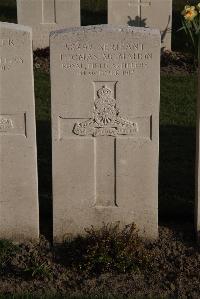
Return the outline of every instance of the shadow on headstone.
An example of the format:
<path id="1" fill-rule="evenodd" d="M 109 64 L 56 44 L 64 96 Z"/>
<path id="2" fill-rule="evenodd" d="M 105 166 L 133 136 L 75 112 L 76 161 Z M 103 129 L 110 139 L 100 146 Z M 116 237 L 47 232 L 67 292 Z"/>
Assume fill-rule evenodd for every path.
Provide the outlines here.
<path id="1" fill-rule="evenodd" d="M 143 27 L 148 28 L 147 23 L 147 18 L 142 19 L 141 17 L 137 16 L 135 18 L 131 18 L 131 16 L 127 16 L 128 19 L 127 24 L 127 25 L 135 27 Z M 169 28 L 170 20 L 171 22 L 171 18 L 169 15 L 168 21 L 165 28 L 161 33 L 161 44 L 163 44 L 167 33 L 170 32 L 171 32 L 171 28 Z M 163 47 L 162 46 L 161 51 L 164 51 L 165 49 L 165 47 Z"/>
<path id="2" fill-rule="evenodd" d="M 138 16 L 134 17 L 136 18 L 134 19 L 129 16 L 126 18 L 128 18 L 127 25 L 137 27 L 146 27 L 146 21 L 147 19 L 145 18 L 143 19 Z"/>
<path id="3" fill-rule="evenodd" d="M 169 28 L 169 26 L 171 19 L 171 18 L 169 14 L 168 21 L 168 22 L 165 28 L 161 33 L 161 44 L 165 43 L 164 42 L 164 38 L 165 39 L 167 33 L 171 32 L 171 30 L 173 29 Z M 162 53 L 165 49 L 165 47 L 162 47 L 161 49 Z"/>
<path id="4" fill-rule="evenodd" d="M 171 28 L 169 28 L 169 25 L 171 18 L 169 15 L 168 22 L 165 28 L 161 34 L 161 42 L 163 43 L 165 37 L 168 32 L 171 32 Z"/>

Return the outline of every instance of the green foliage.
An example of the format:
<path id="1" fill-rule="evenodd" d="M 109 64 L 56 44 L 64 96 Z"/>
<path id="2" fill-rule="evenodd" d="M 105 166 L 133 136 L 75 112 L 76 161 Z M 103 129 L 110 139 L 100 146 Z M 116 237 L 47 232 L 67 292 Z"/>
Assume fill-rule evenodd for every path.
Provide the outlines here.
<path id="1" fill-rule="evenodd" d="M 52 274 L 50 266 L 47 262 L 42 262 L 42 263 L 37 261 L 34 256 L 31 259 L 31 265 L 26 268 L 25 268 L 24 272 L 34 278 L 46 278 L 50 279 L 52 278 Z"/>
<path id="2" fill-rule="evenodd" d="M 188 40 L 190 41 L 193 47 L 195 56 L 196 57 L 196 61 L 200 63 L 200 3 L 196 1 L 192 5 L 188 4 L 188 1 L 184 7 L 184 8 L 181 13 L 182 17 L 182 27 L 178 30 L 184 30 Z"/>
<path id="3" fill-rule="evenodd" d="M 69 240 L 65 242 L 62 252 L 62 258 L 65 262 L 67 267 L 74 267 L 89 274 L 99 274 L 103 272 L 113 272 L 122 273 L 139 270 L 146 267 L 149 263 L 151 259 L 150 253 L 145 246 L 144 242 L 139 237 L 135 225 L 129 225 L 122 229 L 121 230 L 119 224 L 113 225 L 109 224 L 105 225 L 101 229 L 95 229 L 92 227 L 86 231 L 86 236 L 79 236 L 71 241 Z"/>
<path id="4" fill-rule="evenodd" d="M 14 244 L 6 240 L 0 240 L 0 274 L 2 274 L 10 276 L 14 275 L 16 277 L 22 277 L 26 279 L 34 279 L 32 278 L 41 279 L 45 279 L 43 278 L 51 279 L 52 277 L 51 260 L 52 262 L 52 253 L 48 244 L 42 237 L 39 244 L 31 243 L 32 242 L 27 243 L 23 243 L 18 245 L 14 245 Z"/>

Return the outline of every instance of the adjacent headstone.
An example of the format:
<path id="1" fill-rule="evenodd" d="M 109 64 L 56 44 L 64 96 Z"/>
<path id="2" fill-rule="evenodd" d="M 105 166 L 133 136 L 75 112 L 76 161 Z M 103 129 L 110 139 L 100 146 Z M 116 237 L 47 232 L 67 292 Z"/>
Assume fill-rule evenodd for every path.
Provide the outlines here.
<path id="1" fill-rule="evenodd" d="M 31 29 L 23 26 L 5 23 L 0 23 L 0 239 L 4 238 L 17 241 L 30 240 L 37 240 L 39 236 L 39 219 L 38 196 L 36 142 L 35 112 L 34 97 L 33 74 L 32 47 L 32 40 Z"/>
<path id="2" fill-rule="evenodd" d="M 140 231 L 141 235 L 150 239 L 158 236 L 158 158 L 159 146 L 158 142 L 159 128 L 160 44 L 160 32 L 156 30 L 129 27 L 125 26 L 116 27 L 105 25 L 70 29 L 52 33 L 50 39 L 52 99 L 53 179 L 54 242 L 60 242 L 66 237 L 84 232 L 84 228 L 92 226 L 100 227 L 105 223 L 114 223 L 120 221 L 121 225 L 135 223 Z"/>
<path id="3" fill-rule="evenodd" d="M 171 47 L 171 39 L 172 17 L 172 0 L 108 0 L 108 24 L 119 25 L 126 24 L 132 26 L 146 27 L 153 28 L 158 28 L 161 32 L 161 38 L 162 42 L 161 47 L 170 51 Z"/>
<path id="4" fill-rule="evenodd" d="M 32 27 L 33 33 L 33 49 L 41 48 L 49 47 L 49 35 L 51 31 L 53 31 L 64 28 L 76 26 L 80 26 L 80 0 L 17 0 L 17 7 L 18 23 L 23 25 L 27 25 Z"/>

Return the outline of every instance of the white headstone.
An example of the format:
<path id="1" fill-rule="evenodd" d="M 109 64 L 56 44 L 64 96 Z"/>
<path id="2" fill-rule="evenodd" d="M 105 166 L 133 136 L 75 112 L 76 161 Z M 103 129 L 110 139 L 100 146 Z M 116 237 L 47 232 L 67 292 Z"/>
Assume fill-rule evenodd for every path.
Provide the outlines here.
<path id="1" fill-rule="evenodd" d="M 53 31 L 64 28 L 76 26 L 80 26 L 80 0 L 17 0 L 17 7 L 18 23 L 23 25 L 27 25 L 32 27 L 33 33 L 33 49 L 41 48 L 49 47 L 49 35 L 51 31 Z"/>
<path id="2" fill-rule="evenodd" d="M 170 51 L 171 47 L 171 39 L 172 17 L 172 0 L 108 0 L 108 24 L 118 25 L 122 25 L 124 24 L 132 26 L 146 27 L 153 28 L 158 28 L 161 32 L 161 38 L 162 42 L 161 47 Z"/>
<path id="3" fill-rule="evenodd" d="M 105 223 L 114 223 L 119 221 L 123 225 L 135 222 L 142 236 L 149 238 L 156 238 L 158 234 L 158 206 L 158 157 L 159 113 L 160 59 L 160 34 L 158 30 L 143 29 L 124 26 L 118 27 L 104 25 L 85 27 L 60 31 L 52 33 L 50 40 L 51 63 L 53 147 L 53 200 L 54 222 L 54 242 L 60 242 L 67 236 L 85 232 L 83 229 L 91 226 L 100 227 Z"/>
<path id="4" fill-rule="evenodd" d="M 34 97 L 33 72 L 32 47 L 32 38 L 31 29 L 23 26 L 5 23 L 0 23 L 0 239 L 6 238 L 18 241 L 29 240 L 36 240 L 39 236 L 39 218 L 38 195 L 37 165 L 36 144 L 35 110 Z"/>

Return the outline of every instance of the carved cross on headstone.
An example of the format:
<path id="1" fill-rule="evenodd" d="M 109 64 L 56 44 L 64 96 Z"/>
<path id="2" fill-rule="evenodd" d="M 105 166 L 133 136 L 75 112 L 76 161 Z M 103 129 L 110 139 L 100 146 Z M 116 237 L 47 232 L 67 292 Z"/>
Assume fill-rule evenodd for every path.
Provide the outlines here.
<path id="1" fill-rule="evenodd" d="M 68 119 L 63 117 L 59 117 L 60 139 L 67 139 L 66 132 L 67 122 L 71 122 L 73 125 L 72 130 L 74 138 L 78 137 L 81 138 L 92 138 L 94 150 L 94 159 L 95 195 L 94 206 L 105 207 L 111 207 L 118 206 L 117 201 L 117 192 L 116 188 L 117 184 L 117 169 L 116 165 L 117 143 L 118 138 L 139 139 L 139 138 L 150 139 L 150 125 L 151 117 L 147 117 L 133 118 L 131 121 L 123 117 L 120 112 L 117 104 L 116 93 L 116 88 L 117 82 L 97 82 L 93 82 L 94 88 L 94 107 L 91 119 L 81 119 L 77 122 L 75 118 Z"/>
<path id="2" fill-rule="evenodd" d="M 56 23 L 56 0 L 42 0 L 42 22 L 43 24 L 48 23 L 48 24 L 55 23 Z"/>
<path id="3" fill-rule="evenodd" d="M 129 7 L 137 7 L 138 13 L 138 18 L 139 16 L 138 23 L 137 25 L 140 26 L 141 24 L 142 12 L 142 8 L 145 7 L 150 7 L 151 5 L 151 0 L 132 0 L 128 3 Z"/>

